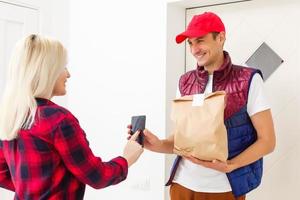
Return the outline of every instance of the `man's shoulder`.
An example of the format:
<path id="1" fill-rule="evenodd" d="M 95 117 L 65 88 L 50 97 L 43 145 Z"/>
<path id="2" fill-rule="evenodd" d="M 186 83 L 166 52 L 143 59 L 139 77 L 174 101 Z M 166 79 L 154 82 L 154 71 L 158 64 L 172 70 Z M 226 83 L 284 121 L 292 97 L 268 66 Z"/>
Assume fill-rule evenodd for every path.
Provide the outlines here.
<path id="1" fill-rule="evenodd" d="M 261 75 L 262 77 L 262 73 L 261 70 L 260 70 L 256 68 L 251 66 L 247 66 L 235 65 L 233 63 L 232 68 L 233 72 L 240 75 L 247 75 L 247 74 L 251 77 L 255 74 L 257 73 Z"/>
<path id="2" fill-rule="evenodd" d="M 180 76 L 180 80 L 185 80 L 193 76 L 195 76 L 195 74 L 197 70 L 195 69 L 193 70 L 191 70 L 186 72 Z"/>
<path id="3" fill-rule="evenodd" d="M 259 70 L 259 69 L 256 68 L 251 66 L 245 66 L 233 64 L 232 67 L 232 69 L 236 70 L 247 71 L 251 72 Z"/>

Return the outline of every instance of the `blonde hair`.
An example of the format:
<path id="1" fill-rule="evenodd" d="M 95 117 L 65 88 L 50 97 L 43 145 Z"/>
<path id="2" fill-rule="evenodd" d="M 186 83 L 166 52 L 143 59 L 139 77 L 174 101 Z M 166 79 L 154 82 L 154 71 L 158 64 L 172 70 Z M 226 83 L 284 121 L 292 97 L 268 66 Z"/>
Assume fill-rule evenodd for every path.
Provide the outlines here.
<path id="1" fill-rule="evenodd" d="M 54 86 L 60 74 L 65 67 L 67 60 L 67 53 L 64 47 L 59 41 L 37 35 L 30 35 L 19 42 L 18 42 L 15 48 L 10 61 L 7 79 L 2 101 L 0 105 L 0 140 L 12 140 L 16 138 L 19 130 L 30 128 L 34 121 L 37 105 L 35 98 L 38 97 L 49 99 L 51 98 Z"/>

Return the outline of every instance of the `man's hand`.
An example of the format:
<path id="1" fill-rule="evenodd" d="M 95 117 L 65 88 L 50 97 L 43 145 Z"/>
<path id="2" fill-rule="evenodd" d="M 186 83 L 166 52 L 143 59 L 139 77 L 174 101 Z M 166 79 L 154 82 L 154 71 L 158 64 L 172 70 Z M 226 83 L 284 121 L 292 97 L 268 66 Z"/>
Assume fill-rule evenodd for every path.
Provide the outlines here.
<path id="1" fill-rule="evenodd" d="M 150 131 L 147 129 L 145 129 L 144 132 L 145 139 L 144 144 L 146 149 L 157 152 L 161 149 L 163 144 L 162 140 L 161 140 L 155 135 Z"/>
<path id="2" fill-rule="evenodd" d="M 144 131 L 143 129 L 144 137 L 144 148 L 148 149 L 148 150 L 157 152 L 160 147 L 161 147 L 162 143 L 162 141 L 155 135 L 151 132 L 149 130 L 145 129 Z M 128 139 L 132 138 L 131 137 L 131 125 L 129 125 L 127 126 L 128 130 L 128 135 L 129 133 Z"/>
<path id="3" fill-rule="evenodd" d="M 145 129 L 144 131 L 143 129 L 144 137 L 144 148 L 149 150 L 152 151 L 160 153 L 169 153 L 169 154 L 173 153 L 174 139 L 174 135 L 170 135 L 167 139 L 160 140 L 157 136 L 147 129 Z M 131 137 L 131 125 L 128 125 L 127 128 L 128 128 L 127 133 L 129 134 L 128 139 Z"/>
<path id="4" fill-rule="evenodd" d="M 183 157 L 194 163 L 205 167 L 208 168 L 210 168 L 224 173 L 228 173 L 236 169 L 236 168 L 229 160 L 225 162 L 224 162 L 217 160 L 209 161 L 201 160 L 192 156 L 185 156 Z"/>

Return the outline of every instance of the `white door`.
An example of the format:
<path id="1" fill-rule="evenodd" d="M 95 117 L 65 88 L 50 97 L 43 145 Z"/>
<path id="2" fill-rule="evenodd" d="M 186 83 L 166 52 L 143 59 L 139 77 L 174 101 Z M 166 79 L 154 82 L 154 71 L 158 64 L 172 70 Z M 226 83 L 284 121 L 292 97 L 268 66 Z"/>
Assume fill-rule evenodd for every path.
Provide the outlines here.
<path id="1" fill-rule="evenodd" d="M 299 199 L 298 195 L 298 191 L 300 183 L 300 162 L 299 158 L 300 152 L 300 91 L 299 87 L 300 83 L 300 22 L 300 0 L 279 0 L 265 1 L 253 0 L 244 2 L 197 8 L 187 10 L 187 22 L 190 21 L 193 15 L 207 11 L 212 11 L 216 13 L 223 19 L 227 32 L 227 40 L 224 48 L 230 53 L 234 64 L 244 64 L 247 60 L 257 49 L 263 42 L 267 43 L 284 61 L 270 76 L 265 83 L 267 93 L 271 106 L 276 130 L 277 144 L 275 152 L 265 157 L 264 174 L 262 185 L 248 195 L 248 200 L 268 200 Z M 187 71 L 195 68 L 195 60 L 190 54 L 188 48 L 186 54 Z"/>
<path id="2" fill-rule="evenodd" d="M 21 37 L 30 33 L 38 33 L 38 10 L 34 8 L 31 8 L 8 3 L 0 2 L 0 60 L 0 95 L 2 94 L 5 80 L 5 75 L 7 66 L 10 58 L 11 52 L 15 44 Z"/>
<path id="3" fill-rule="evenodd" d="M 10 58 L 11 52 L 17 41 L 25 35 L 32 33 L 38 33 L 39 28 L 38 11 L 37 9 L 23 6 L 18 6 L 18 5 L 0 2 L 0 98 L 2 97 L 4 86 L 7 67 Z M 13 193 L 6 190 L 0 188 L 0 194 L 1 200 L 6 200 L 13 199 Z"/>

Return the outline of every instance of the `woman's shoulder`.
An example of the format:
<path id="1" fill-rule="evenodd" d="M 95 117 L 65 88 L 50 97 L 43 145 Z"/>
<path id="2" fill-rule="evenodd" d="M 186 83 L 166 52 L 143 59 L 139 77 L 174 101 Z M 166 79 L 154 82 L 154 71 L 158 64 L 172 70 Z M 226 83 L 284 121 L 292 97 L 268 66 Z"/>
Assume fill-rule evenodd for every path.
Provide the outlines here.
<path id="1" fill-rule="evenodd" d="M 47 101 L 43 101 L 41 104 L 41 101 L 37 101 L 38 105 L 36 113 L 34 122 L 31 127 L 30 132 L 33 135 L 43 140 L 51 142 L 55 134 L 60 127 L 65 125 L 66 124 L 75 124 L 79 123 L 77 119 L 75 117 L 68 109 L 49 100 Z"/>
<path id="2" fill-rule="evenodd" d="M 53 122 L 54 121 L 58 122 L 65 119 L 70 119 L 75 120 L 77 121 L 76 117 L 73 115 L 71 111 L 66 108 L 51 101 L 48 102 L 44 104 L 40 104 L 38 103 L 37 113 L 37 117 L 41 119 L 44 119 L 49 120 Z"/>

